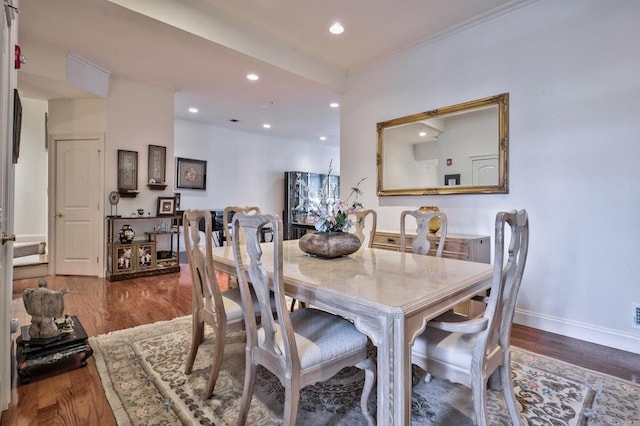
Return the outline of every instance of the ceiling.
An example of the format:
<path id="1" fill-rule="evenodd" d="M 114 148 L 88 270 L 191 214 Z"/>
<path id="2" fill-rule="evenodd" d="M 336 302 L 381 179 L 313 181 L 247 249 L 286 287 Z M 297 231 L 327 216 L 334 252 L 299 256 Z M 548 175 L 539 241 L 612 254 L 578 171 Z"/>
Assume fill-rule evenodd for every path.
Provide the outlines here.
<path id="1" fill-rule="evenodd" d="M 348 76 L 376 62 L 409 48 L 441 38 L 531 2 L 531 0 L 325 0 L 316 2 L 296 0 L 20 0 L 19 40 L 53 51 L 77 56 L 115 76 L 176 91 L 175 116 L 186 120 L 255 133 L 335 145 L 339 144 L 339 110 L 328 106 L 332 102 L 338 102 L 346 88 Z M 92 95 L 65 82 L 41 76 L 35 68 L 40 62 L 29 64 L 29 51 L 22 51 L 27 60 L 18 74 L 18 85 L 24 96 L 42 99 L 80 98 Z M 338 36 L 329 33 L 328 28 L 335 21 L 341 21 L 346 31 Z M 261 76 L 257 82 L 250 82 L 245 77 L 251 71 Z M 200 113 L 192 114 L 187 111 L 188 106 L 196 106 Z M 263 129 L 262 123 L 271 123 L 271 129 Z"/>

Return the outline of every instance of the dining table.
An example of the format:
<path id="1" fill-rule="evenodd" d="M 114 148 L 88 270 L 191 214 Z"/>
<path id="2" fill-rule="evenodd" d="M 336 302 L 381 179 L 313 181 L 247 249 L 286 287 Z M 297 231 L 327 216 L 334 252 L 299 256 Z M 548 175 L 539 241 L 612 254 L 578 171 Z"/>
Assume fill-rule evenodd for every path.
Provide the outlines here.
<path id="1" fill-rule="evenodd" d="M 365 247 L 350 255 L 328 259 L 306 254 L 298 247 L 298 240 L 285 240 L 283 244 L 283 281 L 286 294 L 292 298 L 351 320 L 360 331 L 368 336 L 377 349 L 377 425 L 411 425 L 411 399 L 412 383 L 411 346 L 414 340 L 425 328 L 429 320 L 491 287 L 493 267 L 489 264 Z M 212 255 L 215 269 L 236 276 L 235 262 L 231 246 L 213 248 Z M 273 273 L 273 243 L 262 243 L 262 263 L 269 274 Z"/>

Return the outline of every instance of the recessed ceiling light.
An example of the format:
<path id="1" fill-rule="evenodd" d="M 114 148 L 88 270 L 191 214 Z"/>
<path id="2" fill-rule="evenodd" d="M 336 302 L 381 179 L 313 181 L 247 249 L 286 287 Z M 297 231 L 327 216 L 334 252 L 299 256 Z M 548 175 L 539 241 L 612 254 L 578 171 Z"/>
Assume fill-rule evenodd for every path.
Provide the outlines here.
<path id="1" fill-rule="evenodd" d="M 271 128 L 271 125 L 267 123 L 264 123 L 263 126 L 263 128 L 267 129 Z"/>
<path id="2" fill-rule="evenodd" d="M 331 102 L 329 106 L 332 108 L 337 108 L 339 107 L 339 103 L 335 102 Z"/>
<path id="3" fill-rule="evenodd" d="M 344 28 L 339 22 L 335 22 L 329 29 L 329 30 L 331 33 L 336 35 L 341 34 L 344 32 Z"/>
<path id="4" fill-rule="evenodd" d="M 198 113 L 198 108 L 194 107 L 189 107 L 188 110 L 191 113 Z"/>
<path id="5" fill-rule="evenodd" d="M 420 131 L 419 134 L 420 137 L 425 137 L 427 133 L 424 131 Z"/>
<path id="6" fill-rule="evenodd" d="M 323 141 L 327 140 L 327 137 L 325 136 L 321 136 L 319 139 Z"/>
<path id="7" fill-rule="evenodd" d="M 254 73 L 249 73 L 251 74 L 247 74 L 246 78 L 251 81 L 256 81 L 260 78 L 259 77 L 258 75 Z"/>

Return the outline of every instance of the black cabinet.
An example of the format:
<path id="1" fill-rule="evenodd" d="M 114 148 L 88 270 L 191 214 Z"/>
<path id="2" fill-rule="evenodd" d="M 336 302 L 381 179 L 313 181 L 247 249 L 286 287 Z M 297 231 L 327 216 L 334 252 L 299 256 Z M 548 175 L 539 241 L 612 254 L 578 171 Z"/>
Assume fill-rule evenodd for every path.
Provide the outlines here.
<path id="1" fill-rule="evenodd" d="M 321 198 L 323 190 L 329 189 L 328 199 L 332 200 L 340 197 L 340 177 L 336 175 L 331 175 L 315 173 L 295 171 L 285 172 L 284 186 L 285 184 L 285 202 L 283 215 L 284 235 L 284 239 L 298 239 L 307 232 L 314 230 L 314 218 L 309 214 L 313 212 L 314 205 Z"/>

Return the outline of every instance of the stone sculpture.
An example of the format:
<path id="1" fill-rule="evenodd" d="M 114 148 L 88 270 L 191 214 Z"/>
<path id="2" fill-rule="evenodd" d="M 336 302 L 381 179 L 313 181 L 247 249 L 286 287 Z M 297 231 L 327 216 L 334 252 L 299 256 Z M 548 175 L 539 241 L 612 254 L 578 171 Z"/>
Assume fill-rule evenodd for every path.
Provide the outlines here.
<path id="1" fill-rule="evenodd" d="M 58 291 L 52 291 L 47 288 L 47 282 L 45 278 L 40 278 L 38 284 L 38 288 L 28 288 L 23 291 L 23 299 L 26 310 L 32 317 L 29 332 L 30 338 L 48 338 L 58 336 L 61 332 L 55 322 L 55 317 L 62 317 L 64 310 L 64 305 L 63 296 L 70 291 L 66 287 Z"/>

